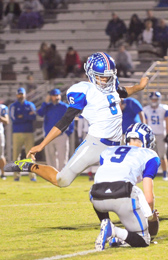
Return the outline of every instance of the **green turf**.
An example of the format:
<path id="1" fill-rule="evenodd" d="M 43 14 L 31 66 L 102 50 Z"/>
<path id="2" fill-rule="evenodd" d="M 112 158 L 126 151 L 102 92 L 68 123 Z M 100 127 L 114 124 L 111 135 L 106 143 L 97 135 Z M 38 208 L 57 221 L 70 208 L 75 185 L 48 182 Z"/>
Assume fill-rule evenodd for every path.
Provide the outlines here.
<path id="1" fill-rule="evenodd" d="M 20 182 L 13 182 L 13 177 L 8 177 L 6 181 L 0 179 L 0 229 L 1 233 L 0 252 L 0 260 L 31 260 L 60 255 L 71 254 L 94 249 L 94 243 L 96 238 L 99 233 L 99 222 L 92 208 L 89 198 L 89 190 L 92 184 L 85 176 L 78 177 L 70 187 L 60 189 L 45 181 L 39 177 L 37 183 L 30 182 L 28 176 L 23 176 Z M 99 259 L 104 260 L 114 259 L 112 260 L 129 259 L 137 260 L 158 259 L 163 260 L 168 258 L 168 182 L 164 182 L 160 176 L 155 179 L 155 193 L 156 197 L 155 202 L 156 207 L 160 213 L 160 229 L 156 240 L 158 244 L 152 244 L 147 248 L 108 248 L 104 251 L 90 254 L 85 256 L 79 256 L 68 258 L 77 260 L 84 259 L 95 260 Z M 119 226 L 121 226 L 116 215 L 111 213 L 111 219 Z"/>

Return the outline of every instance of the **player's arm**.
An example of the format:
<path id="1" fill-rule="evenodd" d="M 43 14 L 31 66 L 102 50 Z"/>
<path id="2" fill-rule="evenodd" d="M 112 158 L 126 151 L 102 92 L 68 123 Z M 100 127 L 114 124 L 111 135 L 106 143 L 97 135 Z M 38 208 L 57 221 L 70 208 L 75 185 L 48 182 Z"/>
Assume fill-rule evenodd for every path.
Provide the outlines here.
<path id="1" fill-rule="evenodd" d="M 8 112 L 8 108 L 5 109 L 4 110 L 3 108 L 2 113 L 0 117 L 0 122 L 1 122 L 5 125 L 9 124 L 9 119 Z"/>
<path id="2" fill-rule="evenodd" d="M 154 195 L 153 184 L 153 180 L 151 178 L 147 177 L 146 176 L 143 180 L 143 189 L 145 197 L 151 209 L 152 212 L 154 209 Z"/>
<path id="3" fill-rule="evenodd" d="M 158 214 L 157 210 L 154 210 L 154 189 L 153 180 L 157 174 L 159 166 L 160 166 L 160 158 L 157 156 L 156 156 L 147 161 L 145 168 L 143 172 L 143 189 L 145 197 L 150 207 L 153 214 L 153 216 L 151 220 L 149 221 L 156 221 L 157 219 Z"/>
<path id="4" fill-rule="evenodd" d="M 143 111 L 141 111 L 137 114 L 139 114 L 140 119 L 142 123 L 146 123 L 145 115 Z"/>
<path id="5" fill-rule="evenodd" d="M 168 136 L 168 117 L 165 117 L 166 127 L 166 133 Z"/>
<path id="6" fill-rule="evenodd" d="M 165 142 L 168 143 L 168 112 L 167 110 L 165 116 L 166 130 L 166 135 L 164 139 Z"/>
<path id="7" fill-rule="evenodd" d="M 139 84 L 137 84 L 133 86 L 126 86 L 125 88 L 127 92 L 128 97 L 137 92 L 143 90 L 146 86 L 148 82 L 149 78 L 147 77 L 142 77 Z"/>
<path id="8" fill-rule="evenodd" d="M 38 152 L 42 151 L 45 146 L 58 136 L 63 132 L 66 130 L 66 129 L 70 124 L 73 120 L 77 114 L 81 112 L 81 110 L 70 107 L 69 107 L 64 115 L 50 131 L 48 134 L 40 144 L 31 148 L 28 153 L 27 156 L 28 158 L 31 154 L 32 159 L 35 160 L 35 154 Z"/>

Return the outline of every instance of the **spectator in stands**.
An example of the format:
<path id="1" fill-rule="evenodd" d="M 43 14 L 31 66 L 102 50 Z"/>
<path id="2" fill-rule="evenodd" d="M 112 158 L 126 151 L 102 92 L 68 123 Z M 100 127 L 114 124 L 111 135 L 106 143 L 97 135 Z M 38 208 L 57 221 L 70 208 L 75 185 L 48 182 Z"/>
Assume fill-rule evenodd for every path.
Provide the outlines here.
<path id="1" fill-rule="evenodd" d="M 46 137 L 48 133 L 49 133 L 52 127 L 60 120 L 67 110 L 68 106 L 67 104 L 61 101 L 61 93 L 59 89 L 53 89 L 47 97 L 45 102 L 43 102 L 41 108 L 36 112 L 42 117 L 44 117 L 44 131 Z M 49 145 L 45 147 L 45 149 L 46 163 L 60 170 L 64 167 L 67 162 L 69 158 L 69 138 L 70 134 L 74 131 L 74 121 L 73 121 L 65 132 L 60 135 L 57 139 L 55 139 L 49 143 Z"/>
<path id="2" fill-rule="evenodd" d="M 36 84 L 35 84 L 33 75 L 31 74 L 30 73 L 27 77 L 26 90 L 27 94 L 28 94 L 37 88 Z"/>
<path id="3" fill-rule="evenodd" d="M 81 62 L 78 52 L 75 50 L 74 49 L 74 48 L 70 46 L 69 48 L 68 46 L 67 52 L 65 58 L 65 75 L 66 77 L 70 77 L 79 76 L 80 75 L 81 65 L 82 65 Z"/>
<path id="4" fill-rule="evenodd" d="M 124 135 L 127 129 L 131 124 L 140 123 L 144 123 L 146 122 L 145 117 L 143 110 L 143 108 L 141 104 L 137 99 L 130 97 L 129 98 L 123 99 L 121 99 L 121 103 L 120 104 L 122 112 L 123 117 L 122 126 L 122 130 Z"/>
<path id="5" fill-rule="evenodd" d="M 158 19 L 153 15 L 153 11 L 151 10 L 147 10 L 146 12 L 147 18 L 144 19 L 144 23 L 145 25 L 146 21 L 151 21 L 152 23 L 152 27 L 155 31 L 155 29 L 158 24 Z"/>
<path id="6" fill-rule="evenodd" d="M 18 27 L 20 29 L 25 29 L 40 28 L 43 24 L 43 20 L 42 16 L 40 12 L 44 10 L 43 7 L 39 1 L 40 0 L 26 0 L 23 7 L 23 11 L 20 16 L 19 18 Z"/>
<path id="7" fill-rule="evenodd" d="M 5 143 L 4 126 L 5 125 L 9 123 L 8 111 L 8 107 L 6 105 L 2 104 L 0 104 L 0 165 L 1 175 L 1 179 L 5 180 L 6 178 L 4 174 L 4 167 L 6 163 L 5 152 L 4 154 Z"/>
<path id="8" fill-rule="evenodd" d="M 112 18 L 108 23 L 106 28 L 105 31 L 108 36 L 110 36 L 110 43 L 108 48 L 111 48 L 112 46 L 116 47 L 117 40 L 118 41 L 122 39 L 123 39 L 126 34 L 127 30 L 126 26 L 123 20 L 121 20 L 115 12 L 113 13 L 112 14 Z"/>
<path id="9" fill-rule="evenodd" d="M 62 0 L 43 0 L 39 1 L 41 2 L 45 9 L 57 9 L 61 1 Z"/>
<path id="10" fill-rule="evenodd" d="M 168 7 L 168 0 L 160 0 L 157 6 L 155 7 L 162 7 L 160 8 L 164 7 Z"/>
<path id="11" fill-rule="evenodd" d="M 33 103 L 26 100 L 26 93 L 25 89 L 21 87 L 17 91 L 17 96 L 16 94 L 17 99 L 15 102 L 10 105 L 9 111 L 9 115 L 12 122 L 12 126 L 13 148 L 13 160 L 17 160 L 21 151 L 22 147 L 25 146 L 25 150 L 26 152 L 34 145 L 33 126 L 33 122 L 35 121 L 36 117 L 36 108 L 34 104 Z M 32 181 L 36 181 L 36 175 L 33 173 L 29 173 L 30 180 Z M 14 181 L 19 181 L 20 179 L 20 173 L 14 173 Z"/>
<path id="12" fill-rule="evenodd" d="M 43 75 L 43 79 L 46 80 L 48 80 L 48 63 L 47 58 L 49 50 L 48 44 L 46 42 L 42 42 L 40 48 L 38 52 L 39 64 L 41 70 Z"/>
<path id="13" fill-rule="evenodd" d="M 63 76 L 63 62 L 61 56 L 58 51 L 57 52 L 56 46 L 55 44 L 51 44 L 51 45 L 47 53 L 47 55 L 46 57 L 48 62 L 46 63 L 48 63 L 47 70 L 48 78 L 49 80 L 57 78 Z"/>
<path id="14" fill-rule="evenodd" d="M 168 43 L 168 25 L 167 25 L 165 20 L 164 19 L 160 19 L 159 24 L 156 28 L 154 34 L 154 39 L 159 45 L 162 49 L 162 57 L 166 56 L 167 55 Z"/>
<path id="15" fill-rule="evenodd" d="M 3 15 L 3 0 L 0 0 L 0 23 L 2 21 Z"/>
<path id="16" fill-rule="evenodd" d="M 152 26 L 152 22 L 149 20 L 148 19 L 145 23 L 145 28 L 142 33 L 142 43 L 152 44 L 153 42 L 154 34 Z"/>
<path id="17" fill-rule="evenodd" d="M 16 21 L 19 17 L 21 13 L 21 9 L 19 3 L 15 2 L 15 0 L 10 0 L 8 4 L 6 6 L 4 13 L 3 23 L 4 27 L 8 25 L 9 24 L 11 28 L 14 27 L 15 19 Z"/>
<path id="18" fill-rule="evenodd" d="M 115 58 L 116 65 L 117 71 L 117 76 L 120 77 L 122 72 L 123 74 L 124 77 L 129 77 L 128 72 L 134 73 L 133 72 L 133 65 L 131 56 L 129 52 L 127 51 L 126 50 L 124 45 L 121 45 L 119 48 L 119 50 Z"/>
<path id="19" fill-rule="evenodd" d="M 132 42 L 136 42 L 136 44 L 137 44 L 139 40 L 139 36 L 140 36 L 144 28 L 144 24 L 143 23 L 140 19 L 137 14 L 133 14 L 130 20 L 130 22 L 128 32 L 128 41 L 131 46 L 134 43 Z"/>
<path id="20" fill-rule="evenodd" d="M 26 80 L 27 78 L 26 87 L 26 93 L 28 94 L 27 99 L 28 101 L 32 99 L 34 96 L 35 98 L 35 94 L 34 91 L 37 87 L 37 86 L 34 81 L 34 78 L 32 74 L 28 74 Z"/>

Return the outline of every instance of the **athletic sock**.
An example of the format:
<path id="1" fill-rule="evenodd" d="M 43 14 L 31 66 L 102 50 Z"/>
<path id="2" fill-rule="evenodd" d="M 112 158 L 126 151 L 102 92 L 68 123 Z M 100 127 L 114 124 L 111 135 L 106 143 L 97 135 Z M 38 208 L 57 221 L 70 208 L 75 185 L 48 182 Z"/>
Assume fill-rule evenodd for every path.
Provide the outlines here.
<path id="1" fill-rule="evenodd" d="M 165 171 L 163 171 L 163 178 L 166 178 L 167 176 L 167 172 Z"/>
<path id="2" fill-rule="evenodd" d="M 126 240 L 124 239 L 126 239 L 128 235 L 128 231 L 125 229 L 119 228 L 115 226 L 114 228 L 117 239 L 118 238 L 124 241 Z"/>
<path id="3" fill-rule="evenodd" d="M 33 163 L 29 163 L 28 168 L 28 172 L 31 172 L 31 167 L 35 164 Z"/>

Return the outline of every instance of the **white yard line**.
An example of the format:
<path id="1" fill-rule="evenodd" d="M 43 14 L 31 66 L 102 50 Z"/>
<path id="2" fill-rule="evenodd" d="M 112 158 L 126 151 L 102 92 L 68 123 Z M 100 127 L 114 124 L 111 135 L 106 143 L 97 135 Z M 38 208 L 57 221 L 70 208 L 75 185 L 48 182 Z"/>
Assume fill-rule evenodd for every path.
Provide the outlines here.
<path id="1" fill-rule="evenodd" d="M 89 250 L 76 253 L 64 255 L 59 255 L 45 258 L 37 259 L 38 260 L 55 260 L 69 258 L 81 255 L 81 256 L 86 255 L 91 253 L 95 253 L 98 252 L 98 251 L 94 249 L 95 250 Z"/>
<path id="2" fill-rule="evenodd" d="M 4 205 L 0 205 L 0 209 L 2 207 L 22 207 L 27 206 L 25 207 L 30 206 L 38 206 L 49 205 L 53 205 L 60 204 L 60 202 L 56 202 L 54 203 L 38 203 L 24 204 L 18 204 Z M 61 204 L 67 204 L 70 202 L 61 202 Z M 71 202 L 71 204 L 76 204 L 76 202 Z"/>

